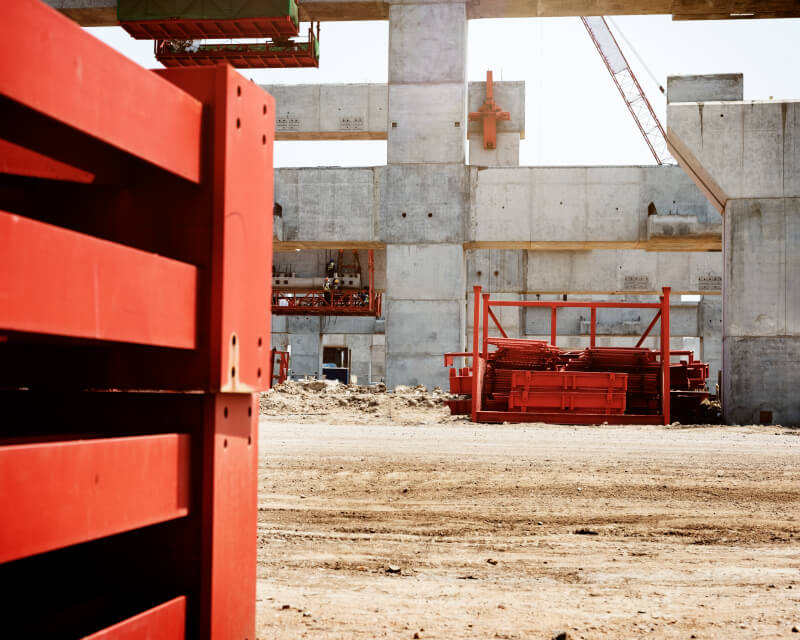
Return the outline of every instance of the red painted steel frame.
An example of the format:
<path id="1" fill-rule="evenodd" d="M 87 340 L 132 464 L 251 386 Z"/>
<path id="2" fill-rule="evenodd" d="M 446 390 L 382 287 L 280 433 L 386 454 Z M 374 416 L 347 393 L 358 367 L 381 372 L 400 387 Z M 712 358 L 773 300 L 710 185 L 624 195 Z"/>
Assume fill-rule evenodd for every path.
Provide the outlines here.
<path id="1" fill-rule="evenodd" d="M 490 150 L 496 148 L 497 134 L 496 128 L 498 120 L 510 120 L 510 113 L 502 111 L 495 103 L 493 93 L 493 72 L 487 70 L 486 89 L 486 99 L 477 112 L 470 112 L 468 116 L 470 121 L 481 120 L 483 128 L 483 138 L 484 148 Z"/>
<path id="2" fill-rule="evenodd" d="M 206 104 L 212 105 L 213 119 L 209 133 L 211 139 L 207 155 L 208 205 L 212 215 L 211 302 L 212 390 L 247 392 L 269 388 L 269 307 L 252 308 L 252 290 L 271 293 L 272 217 L 263 213 L 273 208 L 272 156 L 273 152 L 275 103 L 271 96 L 226 65 L 216 67 L 160 70 L 158 73 Z"/>
<path id="3" fill-rule="evenodd" d="M 189 505 L 189 435 L 170 434 L 139 437 L 60 442 L 0 447 L 0 522 L 0 563 L 187 515 Z"/>
<path id="4" fill-rule="evenodd" d="M 141 575 L 161 577 L 170 587 L 153 584 L 152 593 L 166 593 L 159 607 L 142 607 L 139 617 L 112 608 L 106 637 L 119 637 L 138 624 L 153 638 L 193 637 L 229 640 L 255 637 L 257 478 L 257 391 L 269 389 L 273 180 L 274 100 L 227 66 L 148 72 L 106 47 L 58 13 L 33 0 L 17 0 L 4 9 L 0 29 L 0 148 L 13 149 L 13 159 L 0 164 L 8 188 L 31 216 L 1 214 L 0 330 L 11 330 L 0 341 L 0 359 L 8 356 L 2 392 L 23 400 L 30 370 L 43 390 L 51 383 L 65 384 L 87 409 L 81 418 L 94 439 L 78 440 L 47 423 L 0 425 L 0 578 L 28 567 L 69 566 L 70 558 L 134 558 L 146 567 Z M 72 146 L 98 152 L 97 165 L 112 151 L 133 173 L 109 172 L 101 191 L 84 168 L 62 161 Z M 46 179 L 71 180 L 80 186 L 81 206 L 66 202 L 57 227 L 32 218 L 51 220 L 40 196 L 64 184 Z M 119 396 L 140 407 L 138 421 L 103 420 L 94 409 L 103 406 L 103 395 Z M 57 597 L 35 606 L 64 616 L 86 636 L 92 620 L 80 620 L 95 604 L 87 599 L 65 614 Z M 91 599 L 94 588 L 75 573 L 70 584 Z M 163 556 L 163 541 L 175 566 L 167 569 L 147 564 Z M 69 360 L 69 379 L 55 377 L 49 368 Z M 120 387 L 115 381 L 131 368 L 138 386 Z M 121 580 L 116 589 L 133 596 L 147 591 Z M 33 121 L 44 125 L 49 135 L 39 137 L 25 126 Z M 12 444 L 6 433 L 25 432 L 24 442 Z M 156 244 L 164 257 L 133 247 Z M 60 283 L 78 294 L 58 299 Z M 55 295 L 46 318 L 44 303 L 47 295 Z M 36 44 L 36 56 L 19 54 Z M 130 393 L 119 389 L 151 389 L 149 393 Z M 141 341 L 141 345 L 121 344 L 113 340 Z M 79 315 L 91 307 L 97 317 Z"/>
<path id="5" fill-rule="evenodd" d="M 0 329 L 193 349 L 196 345 L 196 311 L 197 270 L 194 266 L 54 226 L 0 211 L 0 298 L 6 301 L 0 308 Z"/>
<path id="6" fill-rule="evenodd" d="M 484 422 L 523 421 L 543 421 L 555 423 L 596 424 L 602 422 L 618 424 L 650 424 L 657 423 L 670 424 L 670 398 L 669 302 L 671 287 L 664 287 L 659 303 L 540 301 L 510 301 L 490 300 L 490 294 L 481 294 L 481 286 L 474 286 L 473 351 L 472 420 Z M 556 346 L 558 308 L 591 308 L 590 340 L 593 344 L 596 333 L 596 308 L 622 308 L 657 309 L 656 316 L 647 329 L 642 339 L 649 333 L 659 317 L 661 321 L 660 343 L 661 393 L 661 414 L 657 416 L 624 414 L 609 420 L 610 416 L 602 414 L 551 414 L 481 411 L 482 376 L 488 356 L 488 321 L 492 306 L 503 307 L 538 307 L 551 309 L 551 345 Z"/>
<path id="7" fill-rule="evenodd" d="M 145 638 L 149 640 L 181 640 L 185 638 L 186 607 L 186 597 L 180 596 L 103 630 L 84 637 L 84 640 L 141 640 Z"/>
<path id="8" fill-rule="evenodd" d="M 55 120 L 193 182 L 200 182 L 202 104 L 198 101 L 87 34 L 75 22 L 37 0 L 13 0 L 3 4 L 0 26 L 0 94 L 38 113 L 51 115 Z"/>

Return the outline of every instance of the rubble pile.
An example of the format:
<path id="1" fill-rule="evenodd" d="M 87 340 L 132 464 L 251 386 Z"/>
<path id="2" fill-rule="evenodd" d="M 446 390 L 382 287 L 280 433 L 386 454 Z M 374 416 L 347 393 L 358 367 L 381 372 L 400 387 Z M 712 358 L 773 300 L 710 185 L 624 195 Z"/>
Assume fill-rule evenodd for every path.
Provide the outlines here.
<path id="1" fill-rule="evenodd" d="M 382 419 L 403 424 L 451 422 L 445 401 L 457 397 L 438 388 L 430 390 L 421 385 L 411 387 L 399 385 L 394 391 L 388 391 L 383 383 L 369 386 L 350 384 L 345 385 L 337 381 L 309 379 L 311 380 L 287 381 L 262 394 L 260 400 L 260 411 L 262 415 L 297 421 L 316 421 L 323 419 L 336 422 L 367 423 Z"/>

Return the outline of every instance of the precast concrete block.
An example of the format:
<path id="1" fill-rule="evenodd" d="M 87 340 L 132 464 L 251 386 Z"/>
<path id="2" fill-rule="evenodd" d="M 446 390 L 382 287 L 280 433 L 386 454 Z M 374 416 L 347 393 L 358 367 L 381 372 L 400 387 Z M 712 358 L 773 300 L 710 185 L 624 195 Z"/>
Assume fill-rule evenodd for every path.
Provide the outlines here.
<path id="1" fill-rule="evenodd" d="M 480 170 L 474 167 L 470 171 L 470 186 L 471 190 L 468 238 L 472 241 L 530 241 L 533 199 L 531 168 L 497 168 Z"/>
<path id="2" fill-rule="evenodd" d="M 666 238 L 689 238 L 695 236 L 705 236 L 710 235 L 721 236 L 722 230 L 722 223 L 712 224 L 702 224 L 696 216 L 674 215 L 652 215 L 647 217 L 647 240 Z"/>
<path id="3" fill-rule="evenodd" d="M 715 391 L 718 380 L 718 373 L 722 366 L 722 296 L 704 296 L 700 303 L 698 318 L 699 331 L 701 340 L 701 348 L 700 359 L 709 364 L 709 375 L 707 382 L 709 390 Z"/>
<path id="4" fill-rule="evenodd" d="M 729 424 L 763 424 L 800 425 L 800 344 L 800 336 L 728 336 L 723 337 L 723 390 L 722 403 L 725 422 Z"/>
<path id="5" fill-rule="evenodd" d="M 320 118 L 321 112 L 324 107 L 321 103 L 320 90 L 320 85 L 259 85 L 275 98 L 275 129 L 276 135 L 286 132 L 292 133 L 314 131 L 320 131 Z"/>
<path id="6" fill-rule="evenodd" d="M 469 134 L 469 159 L 468 164 L 472 166 L 489 167 L 519 167 L 519 157 L 520 137 L 518 133 L 497 133 L 495 149 L 485 149 L 482 134 Z"/>
<path id="7" fill-rule="evenodd" d="M 743 101 L 743 73 L 735 74 L 680 75 L 667 76 L 667 103 L 726 101 Z"/>
<path id="8" fill-rule="evenodd" d="M 373 91 L 373 85 L 365 84 L 352 84 L 348 85 L 320 85 L 320 130 L 327 132 L 341 132 L 351 134 L 356 134 L 360 132 L 369 132 L 380 133 L 385 132 L 388 112 L 388 94 L 385 85 L 382 91 Z"/>
<path id="9" fill-rule="evenodd" d="M 321 329 L 323 333 L 355 335 L 362 334 L 370 334 L 374 333 L 376 325 L 376 318 L 372 317 L 350 316 L 326 316 L 322 318 Z"/>
<path id="10" fill-rule="evenodd" d="M 280 351 L 286 351 L 290 343 L 290 337 L 288 333 L 271 333 L 271 339 L 270 348 L 276 349 Z"/>
<path id="11" fill-rule="evenodd" d="M 313 334 L 318 336 L 321 331 L 321 317 L 317 316 L 305 316 L 292 315 L 284 317 L 287 319 L 287 331 L 291 334 Z"/>
<path id="12" fill-rule="evenodd" d="M 387 282 L 386 300 L 455 300 L 463 302 L 465 286 L 465 258 L 462 244 L 401 245 L 389 244 L 387 248 L 387 271 L 393 275 Z"/>
<path id="13" fill-rule="evenodd" d="M 403 354 L 426 355 L 441 355 L 446 352 L 461 351 L 463 347 L 465 305 L 463 301 L 449 300 L 390 300 L 386 302 L 387 312 L 385 344 L 388 358 Z"/>
<path id="14" fill-rule="evenodd" d="M 466 280 L 467 284 L 466 291 L 468 297 L 472 295 L 473 287 L 477 285 L 481 286 L 484 292 L 494 293 L 518 293 L 525 290 L 526 286 L 527 266 L 526 268 L 527 252 L 518 250 L 482 249 L 466 250 Z"/>
<path id="15" fill-rule="evenodd" d="M 283 241 L 319 241 L 338 242 L 375 241 L 380 199 L 379 189 L 381 168 L 323 168 L 319 169 L 278 169 L 275 173 L 275 200 L 282 206 Z"/>
<path id="16" fill-rule="evenodd" d="M 389 83 L 411 84 L 416 83 L 455 83 L 466 84 L 467 29 L 466 6 L 464 2 L 449 2 L 447 3 L 391 4 L 389 11 Z"/>
<path id="17" fill-rule="evenodd" d="M 655 309 L 625 309 L 599 308 L 597 312 L 596 334 L 600 335 L 641 336 L 656 313 Z M 587 308 L 562 308 L 557 310 L 557 335 L 589 335 L 591 324 L 591 310 Z M 672 336 L 684 337 L 689 336 L 694 337 L 699 335 L 698 320 L 698 308 L 696 304 L 670 305 L 670 332 Z M 549 308 L 528 308 L 526 312 L 525 333 L 534 335 L 549 335 L 551 313 Z M 660 322 L 649 333 L 654 336 L 660 336 Z M 655 298 L 651 302 L 658 302 Z"/>
<path id="18" fill-rule="evenodd" d="M 464 241 L 469 192 L 468 173 L 466 168 L 460 164 L 440 165 L 387 165 L 382 173 L 381 190 L 380 240 L 387 243 L 460 243 Z"/>
<path id="19" fill-rule="evenodd" d="M 696 217 L 700 224 L 721 224 L 721 215 L 714 207 L 681 167 L 662 165 L 640 168 L 642 179 L 639 197 L 638 209 L 643 215 L 645 221 L 651 216 L 666 217 L 672 215 Z"/>
<path id="20" fill-rule="evenodd" d="M 449 370 L 443 366 L 443 356 L 428 355 L 394 354 L 387 351 L 385 365 L 385 376 L 387 389 L 393 390 L 399 385 L 407 385 L 411 386 L 421 384 L 430 389 L 438 387 L 446 391 L 449 387 Z"/>
<path id="21" fill-rule="evenodd" d="M 672 103 L 668 107 L 668 137 L 677 153 L 677 158 L 688 172 L 699 176 L 711 199 L 723 207 L 728 199 L 747 198 L 800 197 L 800 181 L 797 177 L 800 164 L 800 145 L 796 144 L 800 102 L 749 102 Z"/>
<path id="22" fill-rule="evenodd" d="M 466 84 L 389 84 L 389 120 L 387 158 L 388 164 L 413 163 L 465 163 L 466 138 L 464 131 L 466 119 Z"/>
<path id="23" fill-rule="evenodd" d="M 593 251 L 528 251 L 527 291 L 534 293 L 626 293 L 633 294 L 660 291 L 663 286 L 671 286 L 674 293 L 709 293 L 719 286 L 722 269 L 722 255 L 717 252 L 649 252 L 641 250 L 597 250 Z"/>
<path id="24" fill-rule="evenodd" d="M 299 139 L 326 139 L 371 138 L 385 135 L 388 109 L 388 89 L 386 84 L 325 84 L 321 85 L 260 85 L 276 99 L 276 133 L 278 138 Z"/>
<path id="25" fill-rule="evenodd" d="M 288 327 L 287 316 L 279 315 L 271 315 L 271 329 L 273 334 L 288 333 Z"/>
<path id="26" fill-rule="evenodd" d="M 723 247 L 725 270 L 723 298 L 724 302 L 724 335 L 742 337 L 800 335 L 800 198 L 783 199 L 745 199 L 729 201 L 724 218 L 724 238 Z"/>

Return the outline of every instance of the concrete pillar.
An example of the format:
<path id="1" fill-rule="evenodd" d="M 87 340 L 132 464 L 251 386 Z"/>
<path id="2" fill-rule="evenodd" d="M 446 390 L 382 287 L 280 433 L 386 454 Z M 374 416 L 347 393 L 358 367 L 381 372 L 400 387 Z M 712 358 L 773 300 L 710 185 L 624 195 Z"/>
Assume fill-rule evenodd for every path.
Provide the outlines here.
<path id="1" fill-rule="evenodd" d="M 446 352 L 464 350 L 464 320 L 465 260 L 462 246 L 468 205 L 469 187 L 465 164 L 466 122 L 466 58 L 467 24 L 465 3 L 392 3 L 390 9 L 388 124 L 388 165 L 382 175 L 380 237 L 387 245 L 387 284 L 385 300 L 386 328 L 386 381 L 389 388 L 402 384 L 447 385 L 447 374 L 441 355 Z"/>
<path id="2" fill-rule="evenodd" d="M 671 103 L 668 107 L 668 136 L 673 155 L 723 214 L 723 411 L 726 422 L 739 424 L 762 423 L 800 424 L 800 298 L 800 102 L 741 102 Z"/>
<path id="3" fill-rule="evenodd" d="M 700 304 L 698 321 L 701 343 L 701 360 L 709 364 L 709 376 L 707 380 L 708 387 L 713 394 L 719 379 L 719 372 L 722 366 L 722 300 L 720 296 L 704 296 Z"/>

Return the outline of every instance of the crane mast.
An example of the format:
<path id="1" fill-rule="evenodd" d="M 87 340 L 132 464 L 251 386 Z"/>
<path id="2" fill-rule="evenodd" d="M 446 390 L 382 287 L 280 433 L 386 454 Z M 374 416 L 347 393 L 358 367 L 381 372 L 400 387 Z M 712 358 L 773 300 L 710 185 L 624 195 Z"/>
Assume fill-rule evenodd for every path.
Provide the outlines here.
<path id="1" fill-rule="evenodd" d="M 666 137 L 662 126 L 608 25 L 603 16 L 582 16 L 581 19 L 597 49 L 645 141 L 658 164 L 675 164 L 667 148 Z"/>

